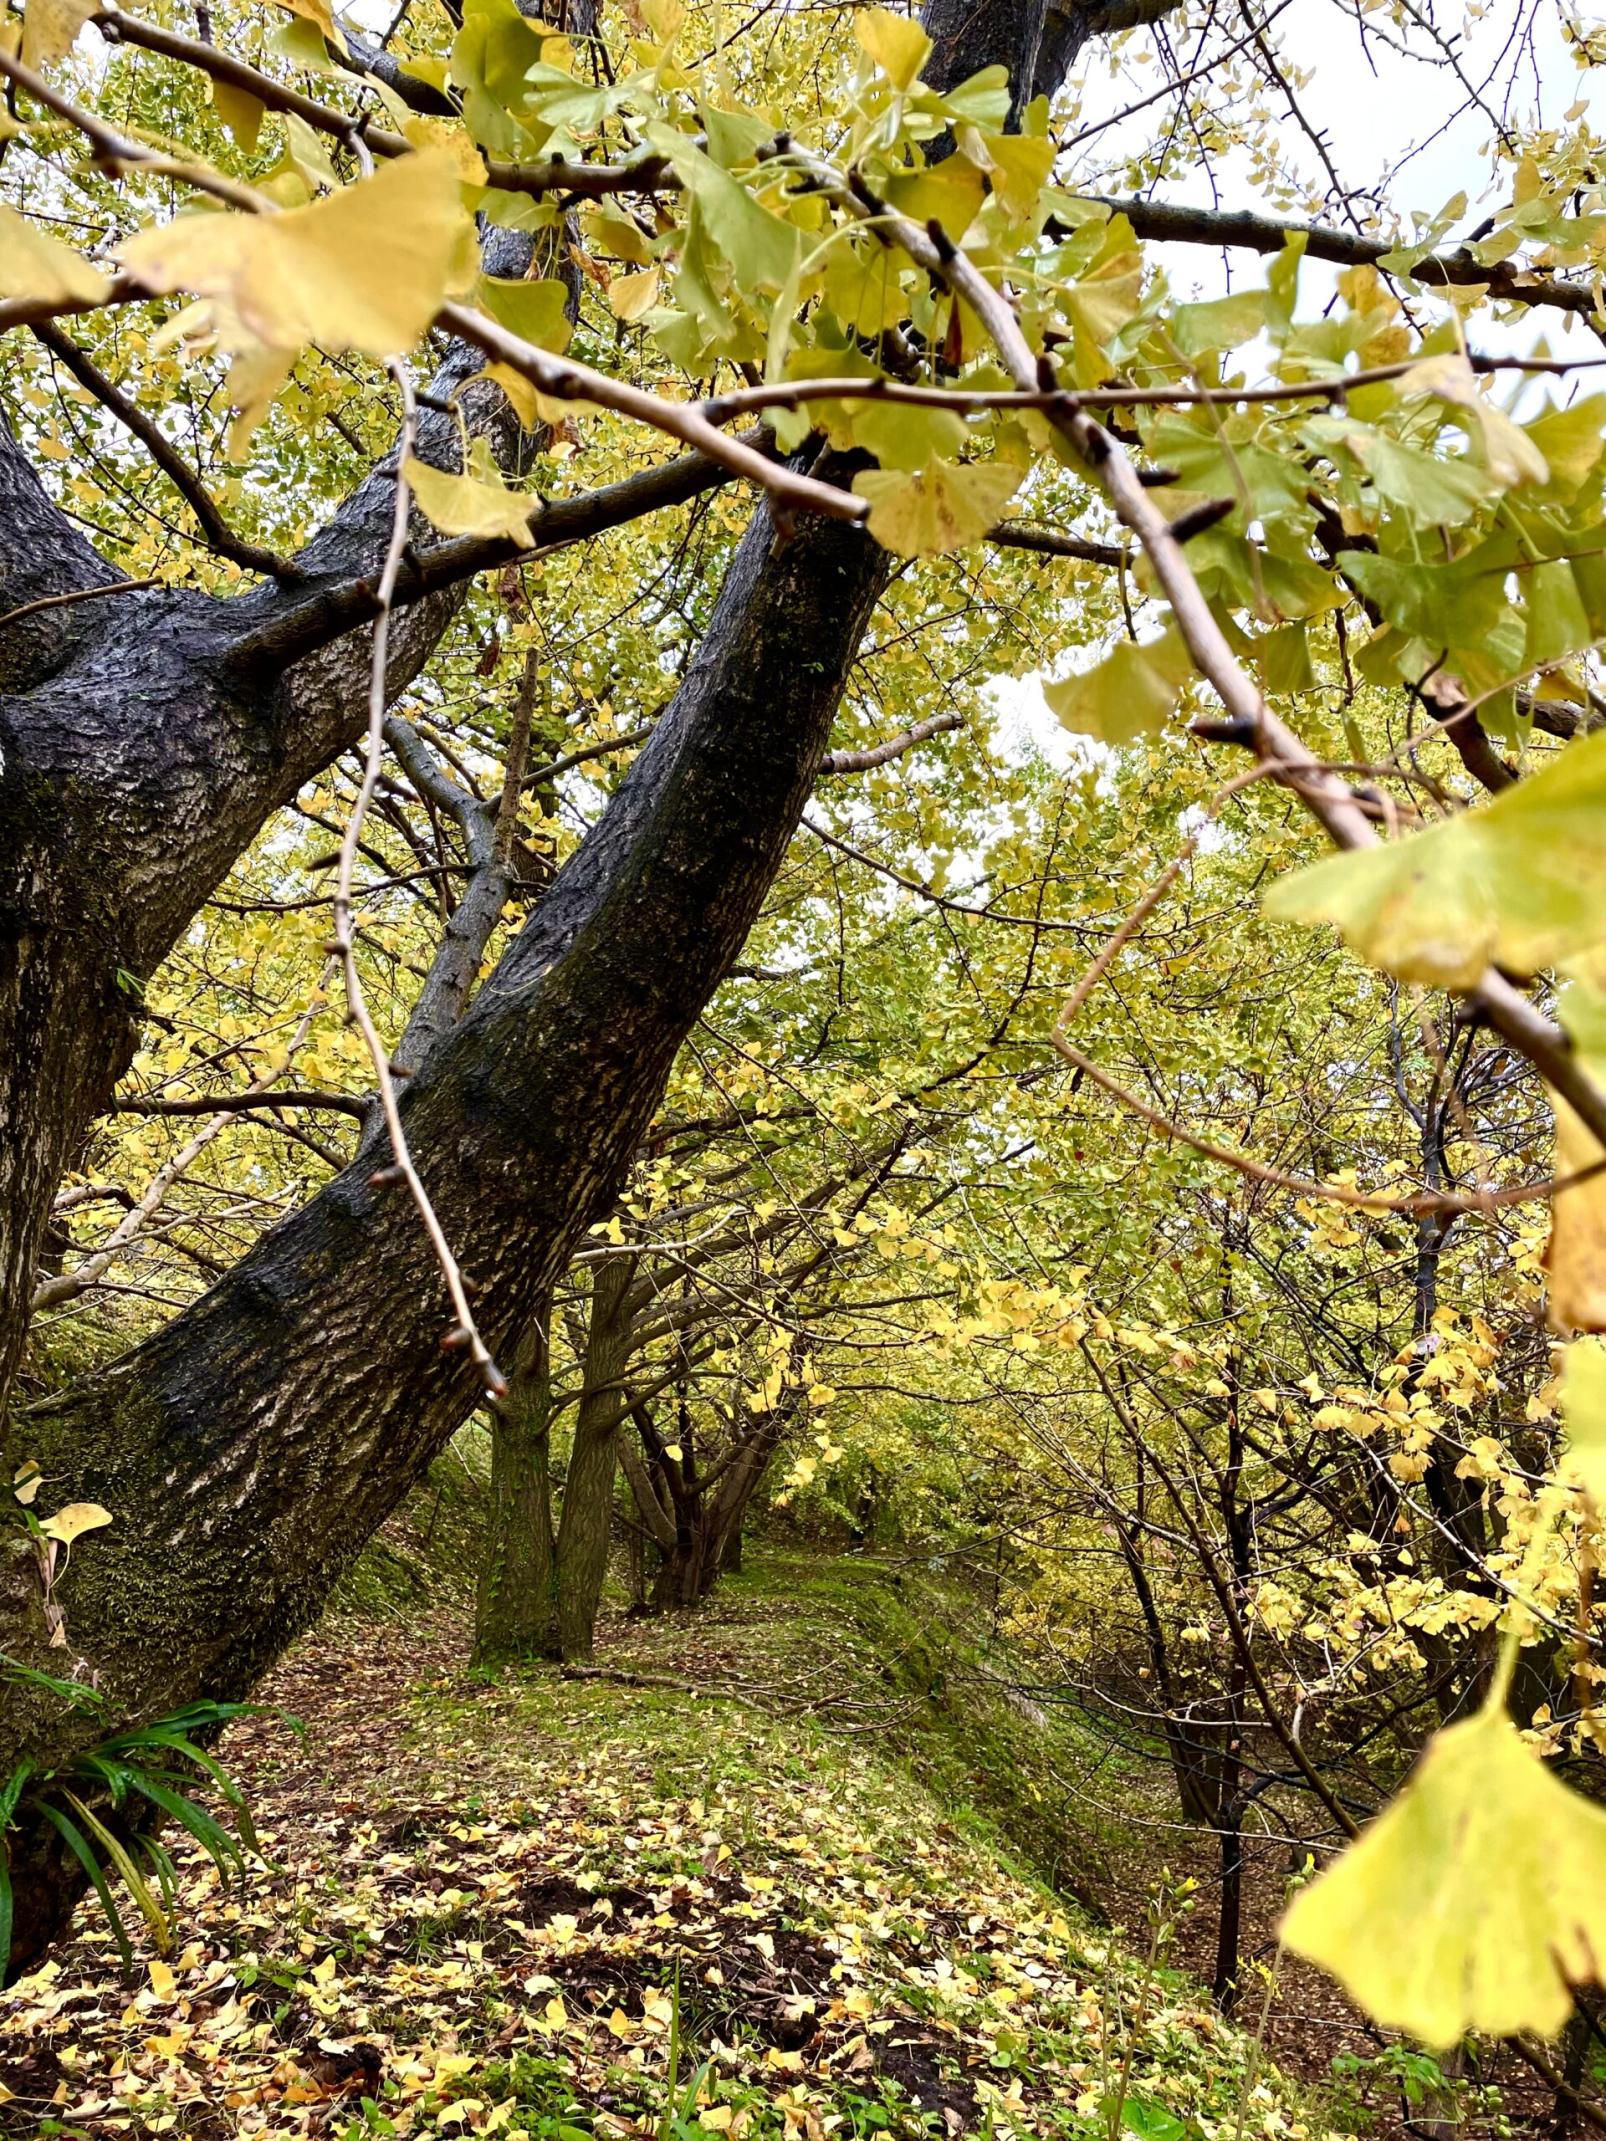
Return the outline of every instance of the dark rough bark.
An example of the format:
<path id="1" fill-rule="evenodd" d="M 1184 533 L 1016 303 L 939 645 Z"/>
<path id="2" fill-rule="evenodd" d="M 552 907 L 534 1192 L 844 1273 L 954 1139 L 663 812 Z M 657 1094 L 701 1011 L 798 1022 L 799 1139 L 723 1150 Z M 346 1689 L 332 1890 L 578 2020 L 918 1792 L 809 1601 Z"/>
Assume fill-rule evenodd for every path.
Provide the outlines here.
<path id="1" fill-rule="evenodd" d="M 651 1610 L 662 1611 L 693 1607 L 713 1589 L 720 1575 L 740 1570 L 742 1530 L 766 1473 L 797 1415 L 801 1394 L 795 1385 L 774 1409 L 744 1426 L 735 1445 L 719 1467 L 704 1476 L 687 1428 L 679 1429 L 680 1457 L 670 1455 L 646 1405 L 633 1408 L 643 1453 L 622 1442 L 621 1453 L 643 1531 L 657 1549 L 659 1560 L 650 1595 Z"/>
<path id="2" fill-rule="evenodd" d="M 551 1513 L 550 1443 L 552 1402 L 549 1307 L 541 1305 L 524 1345 L 527 1356 L 512 1373 L 507 1398 L 493 1415 L 491 1475 L 487 1532 L 476 1593 L 475 1661 L 482 1664 L 543 1654 L 553 1611 L 555 1550 Z"/>
<path id="3" fill-rule="evenodd" d="M 257 651 L 257 636 L 319 589 L 373 567 L 382 553 L 395 487 L 389 461 L 369 478 L 300 556 L 309 580 L 222 600 L 182 590 L 141 589 L 37 612 L 0 631 L 0 1418 L 20 1356 L 38 1253 L 55 1186 L 128 1064 L 137 1038 L 140 988 L 272 812 L 359 736 L 365 718 L 369 636 L 355 632 L 288 669 Z M 33 601 L 45 576 L 53 592 L 117 580 L 81 540 L 49 537 L 53 507 L 29 482 L 0 426 L 0 515 L 11 506 L 38 555 L 12 557 L 12 530 L 0 539 L 1 594 Z M 389 680 L 398 691 L 423 667 L 461 596 L 450 589 L 406 610 L 395 631 Z M 493 435 L 505 460 L 518 456 L 519 438 L 495 389 L 475 388 L 464 398 L 472 427 Z M 455 466 L 459 432 L 451 415 L 429 414 L 420 437 L 424 457 Z M 448 395 L 479 367 L 477 355 L 456 350 L 435 385 Z"/>
<path id="4" fill-rule="evenodd" d="M 445 1296 L 412 1208 L 369 1184 L 372 1154 L 269 1234 L 204 1300 L 100 1376 L 13 1421 L 11 1454 L 38 1458 L 58 1499 L 104 1502 L 116 1521 L 82 1542 L 58 1588 L 68 1644 L 49 1651 L 35 1559 L 15 1530 L 0 1535 L 0 1651 L 93 1681 L 109 1700 L 94 1726 L 34 1690 L 17 1690 L 0 1718 L 0 1776 L 22 1758 L 49 1768 L 107 1729 L 161 1714 L 198 1695 L 239 1695 L 319 1609 L 340 1572 L 419 1476 L 479 1395 L 460 1355 L 441 1351 Z M 608 1206 L 649 1123 L 677 1048 L 736 955 L 778 867 L 811 784 L 886 561 L 861 532 L 812 520 L 784 539 L 761 506 L 726 578 L 704 648 L 647 749 L 457 1029 L 436 1047 L 404 1089 L 407 1136 L 499 1350 L 528 1327 L 586 1226 Z M 307 595 L 265 588 L 231 602 L 159 590 L 88 601 L 11 628 L 0 675 L 0 1064 L 12 1065 L 0 1125 L 1 1376 L 14 1366 L 50 1190 L 127 1057 L 133 1034 L 119 977 L 148 974 L 267 816 L 359 732 L 367 645 L 357 632 L 281 674 L 272 655 L 274 624 Z M 33 1826 L 14 1837 L 15 1970 L 34 1964 L 64 1926 L 76 1891 Z M 372 564 L 387 519 L 391 477 L 378 471 L 302 558 L 316 592 Z M 1017 0 L 950 40 L 958 73 L 995 61 L 1028 76 L 1038 41 L 1038 0 Z M 414 610 L 397 640 L 393 686 L 423 663 L 440 629 L 448 595 Z M 91 585 L 100 562 L 58 529 L 37 550 L 54 582 Z M 7 588 L 30 588 L 27 547 L 0 538 Z M 427 455 L 453 463 L 452 419 L 427 418 Z"/>
<path id="5" fill-rule="evenodd" d="M 524 1329 L 589 1222 L 607 1208 L 648 1125 L 677 1047 L 740 948 L 789 841 L 887 561 L 859 530 L 811 521 L 784 541 L 762 511 L 733 561 L 703 654 L 590 838 L 564 871 L 465 1018 L 404 1089 L 407 1132 L 436 1206 L 478 1293 L 481 1324 L 498 1348 Z M 410 1204 L 369 1186 L 370 1157 L 271 1233 L 201 1302 L 101 1376 L 20 1420 L 16 1449 L 39 1459 L 62 1498 L 101 1501 L 118 1519 L 77 1554 L 62 1590 L 69 1648 L 55 1660 L 106 1688 L 119 1718 L 158 1715 L 197 1694 L 240 1692 L 320 1607 L 337 1575 L 430 1461 L 477 1395 L 460 1356 L 440 1350 L 446 1300 Z M 42 1698 L 22 1698 L 0 1722 L 0 1771 L 24 1753 L 48 1762 L 82 1740 L 85 1728 Z M 0 1649 L 43 1660 L 42 1606 L 30 1558 L 18 1553 L 0 1571 Z M 17 1964 L 42 1951 L 61 1915 L 54 1898 L 24 1881 L 18 1894 Z"/>

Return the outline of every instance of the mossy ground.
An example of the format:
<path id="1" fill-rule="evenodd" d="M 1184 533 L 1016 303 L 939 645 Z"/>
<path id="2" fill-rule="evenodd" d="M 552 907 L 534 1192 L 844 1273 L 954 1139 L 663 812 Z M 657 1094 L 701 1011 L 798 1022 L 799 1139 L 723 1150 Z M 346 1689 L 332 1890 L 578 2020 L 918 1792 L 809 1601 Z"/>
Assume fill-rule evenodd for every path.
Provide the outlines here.
<path id="1" fill-rule="evenodd" d="M 469 1671 L 464 1607 L 448 1588 L 387 1581 L 383 1546 L 333 1617 L 285 1662 L 266 1694 L 304 1722 L 301 1735 L 270 1714 L 236 1727 L 223 1752 L 255 1804 L 269 1869 L 226 1891 L 204 1859 L 184 1858 L 177 1939 L 165 1961 L 147 1945 L 124 1980 L 104 1922 L 87 1911 L 75 1946 L 0 2005 L 0 2127 L 26 2134 L 503 2134 L 559 2141 L 633 2133 L 674 2141 L 710 2136 L 1097 2136 L 1122 2127 L 1144 2141 L 1317 2135 L 1345 2121 L 1256 2063 L 1244 2036 L 1211 2012 L 1193 1981 L 1143 1962 L 1146 1932 L 1111 1937 L 1043 1876 L 1080 1863 L 1052 1782 L 1069 1727 L 1048 1734 L 983 1682 L 980 1654 L 949 1631 L 930 1577 L 873 1564 L 765 1556 L 700 1614 L 660 1623 L 609 1621 L 595 1675 Z"/>

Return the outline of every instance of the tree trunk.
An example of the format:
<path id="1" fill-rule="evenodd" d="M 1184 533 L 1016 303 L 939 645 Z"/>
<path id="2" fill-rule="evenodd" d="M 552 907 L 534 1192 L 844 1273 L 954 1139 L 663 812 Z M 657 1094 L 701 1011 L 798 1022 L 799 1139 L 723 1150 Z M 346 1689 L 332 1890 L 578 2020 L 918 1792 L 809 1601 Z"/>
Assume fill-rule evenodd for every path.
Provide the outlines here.
<path id="1" fill-rule="evenodd" d="M 572 1450 L 564 1487 L 556 1553 L 556 1652 L 567 1663 L 588 1663 L 593 1656 L 595 1627 L 608 1561 L 619 1438 L 626 1412 L 622 1379 L 630 1354 L 631 1322 L 628 1310 L 634 1259 L 619 1256 L 601 1264 L 594 1283 L 582 1391 Z"/>
<path id="2" fill-rule="evenodd" d="M 99 1687 L 107 1702 L 93 1723 L 34 1683 L 10 1688 L 0 1724 L 0 1777 L 25 1761 L 45 1773 L 106 1735 L 204 1696 L 239 1697 L 321 1609 L 333 1584 L 480 1397 L 462 1355 L 441 1348 L 445 1295 L 415 1211 L 369 1179 L 382 1146 L 271 1231 L 205 1298 L 101 1374 L 12 1420 L 8 1456 L 38 1459 L 57 1501 L 102 1502 L 115 1521 L 79 1542 L 55 1590 L 66 1646 L 52 1648 L 37 1561 L 25 1536 L 0 1527 L 0 1652 Z M 737 955 L 787 849 L 889 560 L 856 528 L 809 518 L 783 533 L 761 505 L 727 573 L 703 646 L 647 747 L 460 1023 L 407 1080 L 402 1106 L 410 1147 L 497 1350 L 527 1330 L 589 1224 L 608 1208 L 650 1123 L 677 1049 Z M 232 599 L 149 589 L 33 615 L 0 639 L 0 1209 L 0 1377 L 19 1356 L 35 1260 L 58 1177 L 128 1054 L 129 1000 L 270 814 L 361 732 L 367 672 L 366 587 L 394 503 L 394 467 L 382 467 L 300 557 L 301 578 Z M 0 425 L 0 614 L 30 598 L 116 578 L 52 507 Z M 1043 0 L 932 0 L 938 88 L 993 62 L 1033 84 Z M 11 1970 L 31 1969 L 64 1929 L 81 1883 L 25 1807 L 11 1837 L 16 1910 Z M 457 597 L 427 593 L 397 621 L 390 682 L 395 689 L 426 660 Z M 431 558 L 476 571 L 500 552 L 422 531 L 411 592 L 440 587 Z M 624 485 L 619 510 L 690 495 L 709 479 L 696 460 Z M 457 417 L 425 408 L 420 457 L 457 466 Z M 1130 23 L 1145 0 L 1113 0 L 1078 17 L 1057 64 L 1083 36 Z M 460 396 L 472 428 L 510 422 L 494 387 Z M 480 357 L 458 352 L 436 393 L 460 388 Z"/>
<path id="3" fill-rule="evenodd" d="M 728 573 L 703 653 L 590 837 L 560 875 L 463 1020 L 407 1082 L 402 1105 L 413 1153 L 461 1263 L 480 1289 L 476 1311 L 492 1346 L 505 1350 L 547 1297 L 586 1227 L 607 1209 L 649 1124 L 677 1048 L 742 945 L 795 827 L 887 560 L 859 530 L 811 519 L 784 539 L 761 508 Z M 16 1421 L 15 1455 L 37 1458 L 61 1499 L 102 1502 L 116 1521 L 82 1545 L 59 1589 L 69 1647 L 51 1652 L 34 1558 L 21 1536 L 0 1551 L 0 1650 L 28 1664 L 57 1667 L 104 1688 L 116 1723 L 160 1716 L 199 1695 L 239 1695 L 321 1607 L 333 1583 L 477 1401 L 479 1387 L 460 1355 L 441 1351 L 445 1294 L 411 1203 L 370 1183 L 383 1145 L 272 1231 L 201 1301 L 108 1370 Z M 0 1775 L 24 1758 L 46 1768 L 100 1735 L 33 1687 L 8 1701 L 0 1725 Z M 72 1885 L 18 1885 L 14 1968 L 36 1960 L 66 1920 Z"/>
<path id="4" fill-rule="evenodd" d="M 1218 1821 L 1221 1882 L 1218 1910 L 1218 1936 L 1212 1988 L 1214 2002 L 1223 2014 L 1232 2015 L 1238 2004 L 1241 1991 L 1241 1928 L 1244 1858 L 1241 1802 L 1238 1789 L 1240 1765 L 1236 1752 L 1230 1754 Z"/>
<path id="5" fill-rule="evenodd" d="M 530 1358 L 511 1376 L 508 1396 L 493 1413 L 490 1510 L 476 1597 L 475 1663 L 484 1664 L 539 1655 L 545 1650 L 554 1606 L 555 1547 L 551 1514 L 550 1435 L 551 1423 L 550 1308 L 544 1304 L 533 1324 L 528 1346 Z"/>
<path id="6" fill-rule="evenodd" d="M 752 1423 L 748 1434 L 712 1481 L 701 1479 L 687 1429 L 681 1431 L 683 1455 L 678 1463 L 667 1455 L 648 1421 L 643 1421 L 643 1436 L 673 1508 L 673 1524 L 652 1527 L 663 1557 L 651 1594 L 653 1611 L 682 1610 L 692 1607 L 711 1592 L 721 1574 L 740 1568 L 742 1527 L 762 1479 L 797 1412 L 800 1393 L 794 1385 L 775 1408 Z"/>

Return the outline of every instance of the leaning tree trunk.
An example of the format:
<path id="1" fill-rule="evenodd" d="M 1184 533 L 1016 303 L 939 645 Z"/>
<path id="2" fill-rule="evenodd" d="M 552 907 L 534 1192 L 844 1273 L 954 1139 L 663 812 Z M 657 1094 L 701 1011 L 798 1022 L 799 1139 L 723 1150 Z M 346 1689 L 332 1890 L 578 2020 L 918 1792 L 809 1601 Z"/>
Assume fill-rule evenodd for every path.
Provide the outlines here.
<path id="1" fill-rule="evenodd" d="M 247 1693 L 469 1412 L 480 1390 L 460 1354 L 440 1348 L 448 1303 L 414 1211 L 374 1183 L 372 1153 L 270 1233 L 201 1301 L 103 1373 L 12 1420 L 11 1455 L 38 1459 L 57 1499 L 103 1503 L 115 1521 L 80 1540 L 48 1603 L 27 1537 L 0 1532 L 0 1651 L 25 1666 L 69 1673 L 106 1697 L 93 1722 L 34 1681 L 10 1687 L 0 1725 L 0 1777 L 26 1761 L 45 1774 L 108 1733 L 196 1699 Z M 409 1078 L 401 1106 L 426 1188 L 476 1291 L 480 1327 L 501 1351 L 529 1326 L 585 1230 L 611 1203 L 658 1104 L 676 1051 L 739 951 L 795 829 L 887 562 L 860 530 L 812 518 L 784 535 L 761 505 L 727 575 L 701 652 L 646 749 L 468 1013 Z M 32 1018 L 80 1026 L 86 1072 L 64 1093 L 12 1081 L 0 1130 L 0 1184 L 13 1187 L 0 1365 L 15 1359 L 53 1185 L 129 1048 L 125 982 L 134 992 L 270 813 L 360 732 L 368 571 L 393 498 L 393 475 L 378 472 L 302 559 L 304 579 L 227 602 L 151 589 L 31 617 L 0 650 L 0 1064 L 25 1047 Z M 1035 86 L 1043 0 L 932 0 L 937 87 L 996 61 Z M 10 1838 L 16 1912 L 11 1969 L 31 1968 L 65 1928 L 81 1882 L 25 1802 Z M 426 659 L 443 614 L 422 601 L 397 635 L 394 683 Z M 632 504 L 688 496 L 710 479 L 697 463 L 616 487 Z M 0 524 L 0 614 L 29 582 L 28 530 Z M 51 509 L 0 427 L 0 484 L 43 521 Z M 56 525 L 36 545 L 82 586 L 103 568 Z M 1116 0 L 1076 17 L 1082 35 L 1136 19 L 1146 0 Z M 454 465 L 452 418 L 425 415 L 424 454 Z M 72 966 L 71 940 L 91 948 L 86 971 Z"/>
<path id="2" fill-rule="evenodd" d="M 550 1451 L 552 1400 L 549 1304 L 541 1304 L 526 1342 L 528 1357 L 514 1369 L 506 1398 L 492 1413 L 491 1472 L 488 1521 L 476 1591 L 475 1663 L 486 1664 L 544 1654 L 554 1606 L 555 1544 L 552 1523 Z"/>
<path id="3" fill-rule="evenodd" d="M 438 1213 L 477 1292 L 476 1314 L 495 1349 L 525 1330 L 589 1224 L 608 1208 L 649 1125 L 677 1049 L 740 948 L 790 840 L 887 561 L 862 531 L 816 519 L 784 538 L 761 509 L 729 570 L 704 650 L 595 830 L 558 879 L 464 1019 L 408 1081 L 402 1103 L 409 1141 Z M 63 1668 L 105 1690 L 108 1720 L 150 1719 L 200 1695 L 240 1694 L 321 1607 L 334 1581 L 472 1408 L 478 1388 L 461 1355 L 441 1350 L 447 1300 L 411 1204 L 370 1181 L 381 1148 L 273 1230 L 198 1304 L 99 1376 L 18 1419 L 15 1450 L 39 1461 L 60 1499 L 101 1502 L 116 1521 L 78 1544 L 55 1601 L 66 1613 L 67 1649 L 51 1652 L 36 1561 L 21 1537 L 0 1564 L 0 1650 L 28 1664 Z M 36 1829 L 16 1838 L 16 1968 L 36 1959 L 60 1929 L 74 1894 Z M 0 1775 L 24 1758 L 48 1767 L 105 1731 L 30 1687 L 0 1716 Z"/>

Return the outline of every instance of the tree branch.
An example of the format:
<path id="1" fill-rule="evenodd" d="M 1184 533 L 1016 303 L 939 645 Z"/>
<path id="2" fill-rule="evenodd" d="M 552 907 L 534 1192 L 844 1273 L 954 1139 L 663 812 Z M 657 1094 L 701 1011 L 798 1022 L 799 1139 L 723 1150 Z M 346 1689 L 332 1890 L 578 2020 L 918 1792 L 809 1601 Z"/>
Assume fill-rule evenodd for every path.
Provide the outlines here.
<path id="1" fill-rule="evenodd" d="M 822 775 L 837 776 L 870 770 L 895 760 L 934 735 L 960 729 L 964 724 L 963 716 L 954 711 L 928 718 L 878 745 L 859 750 L 830 753 L 823 759 L 820 770 Z"/>
<path id="2" fill-rule="evenodd" d="M 282 580 L 301 577 L 298 568 L 271 551 L 237 537 L 203 483 L 153 419 L 131 402 L 67 335 L 49 321 L 33 325 L 33 334 L 146 450 L 192 510 L 207 545 L 219 555 L 253 572 Z"/>
<path id="3" fill-rule="evenodd" d="M 1139 239 L 1272 253 L 1281 251 L 1291 237 L 1304 236 L 1306 257 L 1342 265 L 1376 265 L 1406 244 L 1404 240 L 1375 238 L 1326 225 L 1286 222 L 1247 211 L 1218 210 L 1155 202 L 1136 197 L 1087 195 L 1089 199 L 1128 219 Z M 1485 285 L 1492 298 L 1559 309 L 1587 317 L 1600 315 L 1600 307 L 1593 287 L 1530 271 L 1509 260 L 1484 264 L 1466 247 L 1427 255 L 1408 271 L 1415 280 L 1431 285 Z"/>

